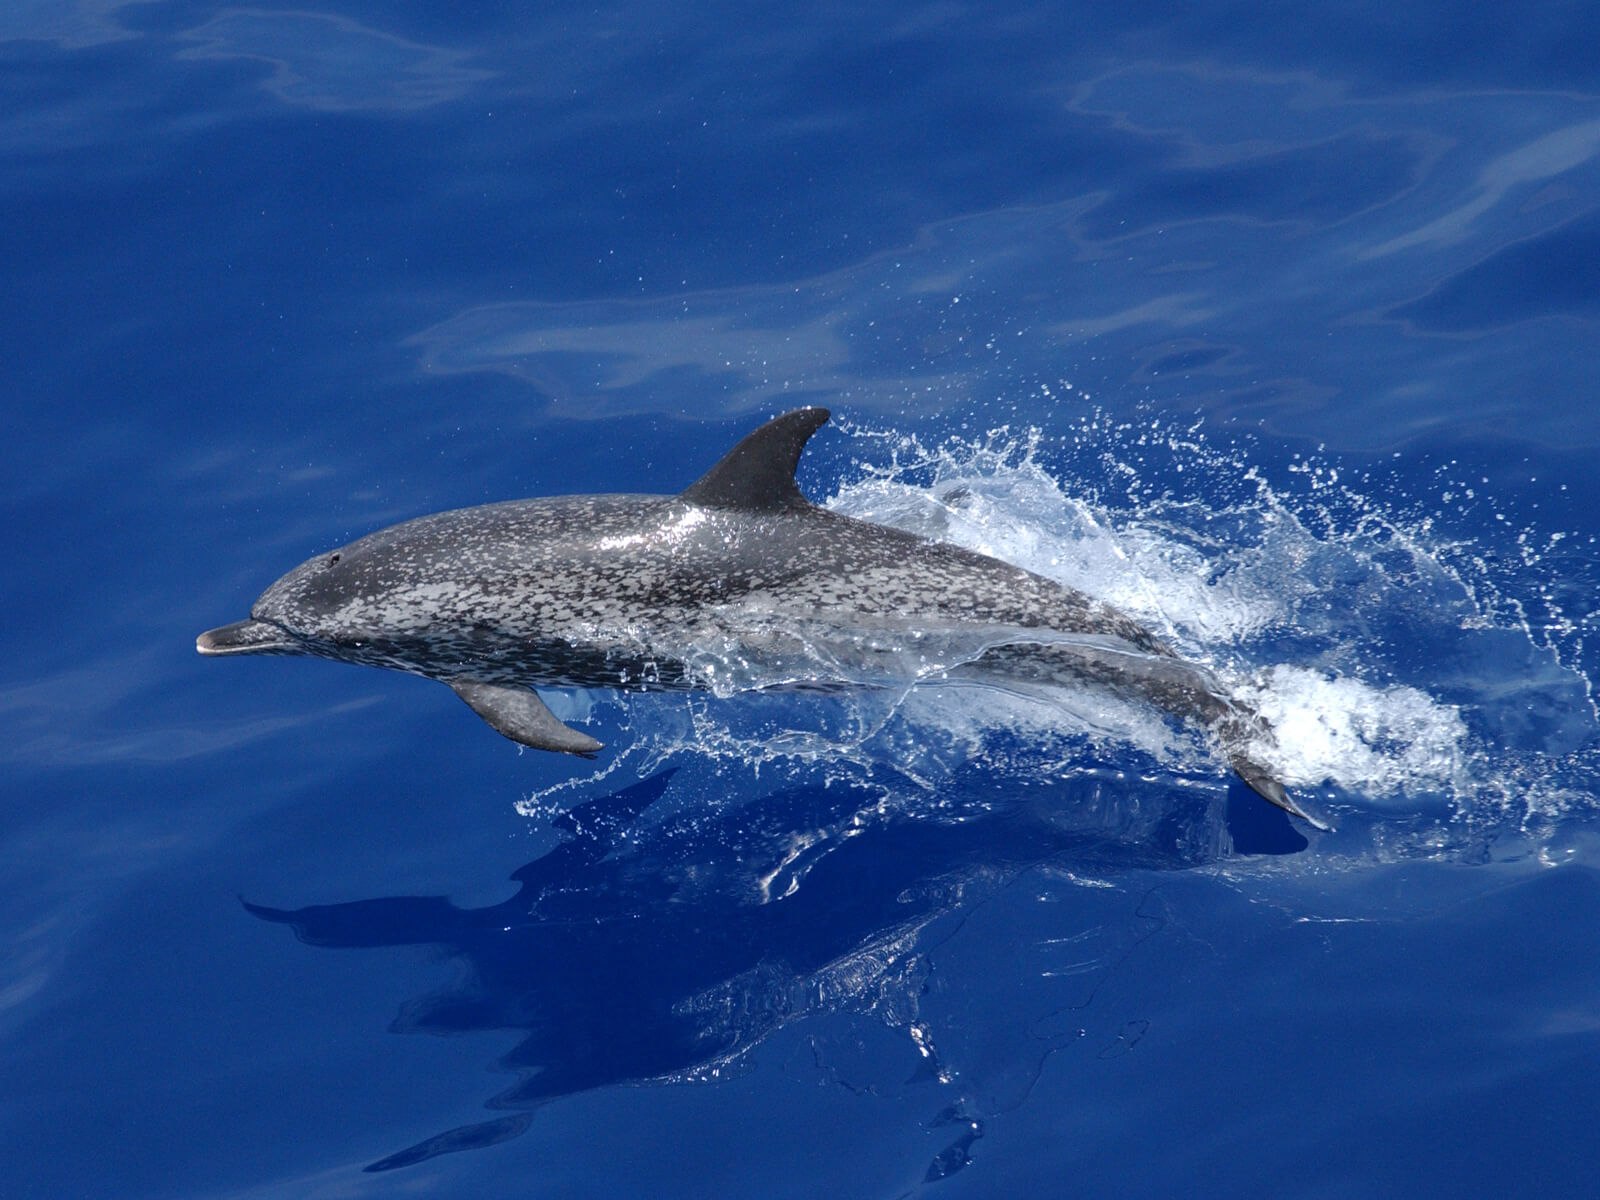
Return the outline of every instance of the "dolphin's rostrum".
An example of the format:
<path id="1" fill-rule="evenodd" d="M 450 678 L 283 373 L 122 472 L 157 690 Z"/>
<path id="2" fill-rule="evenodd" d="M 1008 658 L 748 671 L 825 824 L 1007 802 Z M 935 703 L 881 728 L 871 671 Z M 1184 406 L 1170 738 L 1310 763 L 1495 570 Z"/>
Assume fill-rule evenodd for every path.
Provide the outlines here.
<path id="1" fill-rule="evenodd" d="M 383 529 L 302 564 L 266 589 L 245 620 L 200 634 L 201 654 L 302 654 L 391 668 L 442 680 L 496 731 L 529 747 L 592 756 L 602 743 L 558 721 L 532 689 L 542 686 L 649 688 L 872 685 L 893 678 L 968 676 L 1092 684 L 1141 699 L 1212 729 L 1241 779 L 1270 802 L 1317 825 L 1249 754 L 1248 744 L 1270 736 L 1260 718 L 1225 694 L 1209 671 L 1183 661 L 1134 619 L 1084 593 L 982 554 L 831 512 L 808 502 L 794 479 L 802 448 L 830 414 L 808 407 L 774 418 L 739 442 L 708 473 L 679 495 L 585 495 L 513 501 L 435 514 Z"/>

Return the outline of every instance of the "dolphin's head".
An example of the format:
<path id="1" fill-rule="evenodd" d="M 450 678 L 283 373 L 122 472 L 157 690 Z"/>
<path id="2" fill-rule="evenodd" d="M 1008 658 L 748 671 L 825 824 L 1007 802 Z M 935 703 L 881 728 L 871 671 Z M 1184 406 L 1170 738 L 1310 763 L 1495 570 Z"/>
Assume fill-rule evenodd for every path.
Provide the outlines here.
<path id="1" fill-rule="evenodd" d="M 404 578 L 405 555 L 397 545 L 390 529 L 310 558 L 269 586 L 252 605 L 250 618 L 201 633 L 196 649 L 204 655 L 299 654 L 344 659 L 359 657 L 364 649 L 415 630 L 419 613 L 405 599 L 415 582 Z"/>

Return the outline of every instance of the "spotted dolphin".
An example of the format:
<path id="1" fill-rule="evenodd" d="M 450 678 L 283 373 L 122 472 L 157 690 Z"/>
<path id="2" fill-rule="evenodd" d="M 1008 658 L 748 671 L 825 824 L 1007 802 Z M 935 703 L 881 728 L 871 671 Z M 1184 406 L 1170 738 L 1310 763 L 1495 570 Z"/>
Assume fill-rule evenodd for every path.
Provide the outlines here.
<path id="1" fill-rule="evenodd" d="M 992 678 L 1094 684 L 1211 729 L 1236 772 L 1262 798 L 1316 825 L 1248 748 L 1270 737 L 1259 716 L 1224 691 L 1209 670 L 1183 660 L 1134 618 L 1077 590 L 980 553 L 828 511 L 807 501 L 794 479 L 802 449 L 830 413 L 814 406 L 776 417 L 742 439 L 711 470 L 677 496 L 608 494 L 534 498 L 443 512 L 385 528 L 305 562 L 272 584 L 251 607 L 251 618 L 201 633 L 196 646 L 201 655 L 292 654 L 391 668 L 443 681 L 494 730 L 528 747 L 588 756 L 603 748 L 595 738 L 558 720 L 533 689 L 540 687 L 693 688 L 861 686 L 885 679 L 987 675 Z"/>

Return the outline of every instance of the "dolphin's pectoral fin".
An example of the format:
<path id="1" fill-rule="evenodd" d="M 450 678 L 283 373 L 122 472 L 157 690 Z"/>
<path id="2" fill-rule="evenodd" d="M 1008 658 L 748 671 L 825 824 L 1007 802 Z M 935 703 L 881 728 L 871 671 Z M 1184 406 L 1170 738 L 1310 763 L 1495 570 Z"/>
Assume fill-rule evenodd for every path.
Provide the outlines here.
<path id="1" fill-rule="evenodd" d="M 560 722 L 535 692 L 524 688 L 498 685 L 468 680 L 447 681 L 452 690 L 481 718 L 504 737 L 533 748 L 589 756 L 603 748 L 603 743 Z"/>
<path id="2" fill-rule="evenodd" d="M 1263 798 L 1292 815 L 1298 817 L 1317 829 L 1330 832 L 1334 829 L 1330 824 L 1311 815 L 1294 802 L 1288 795 L 1284 786 L 1265 769 L 1242 754 L 1234 754 L 1229 761 L 1238 776 L 1254 791 Z"/>

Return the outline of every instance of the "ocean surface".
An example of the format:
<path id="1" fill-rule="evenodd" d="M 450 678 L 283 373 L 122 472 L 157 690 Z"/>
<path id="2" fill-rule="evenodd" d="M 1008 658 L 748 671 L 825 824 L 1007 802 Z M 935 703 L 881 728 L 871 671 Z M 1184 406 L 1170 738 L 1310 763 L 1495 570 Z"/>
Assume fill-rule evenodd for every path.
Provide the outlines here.
<path id="1" fill-rule="evenodd" d="M 528 1197 L 1593 1196 L 1600 1107 L 1600 555 L 1600 9 L 1573 3 L 733 5 L 214 4 L 67 0 L 0 8 L 0 300 L 4 610 L 0 630 L 0 1193 L 9 1198 Z M 817 503 L 992 553 L 1118 604 L 1260 708 L 1277 733 L 1263 752 L 1326 832 L 1262 804 L 1197 731 L 1090 689 L 941 685 L 818 692 L 549 693 L 557 713 L 609 744 L 594 762 L 518 749 L 432 681 L 305 658 L 201 659 L 193 644 L 301 560 L 393 522 L 440 510 L 545 493 L 678 492 L 764 418 L 807 403 L 831 408 L 798 473 Z"/>

